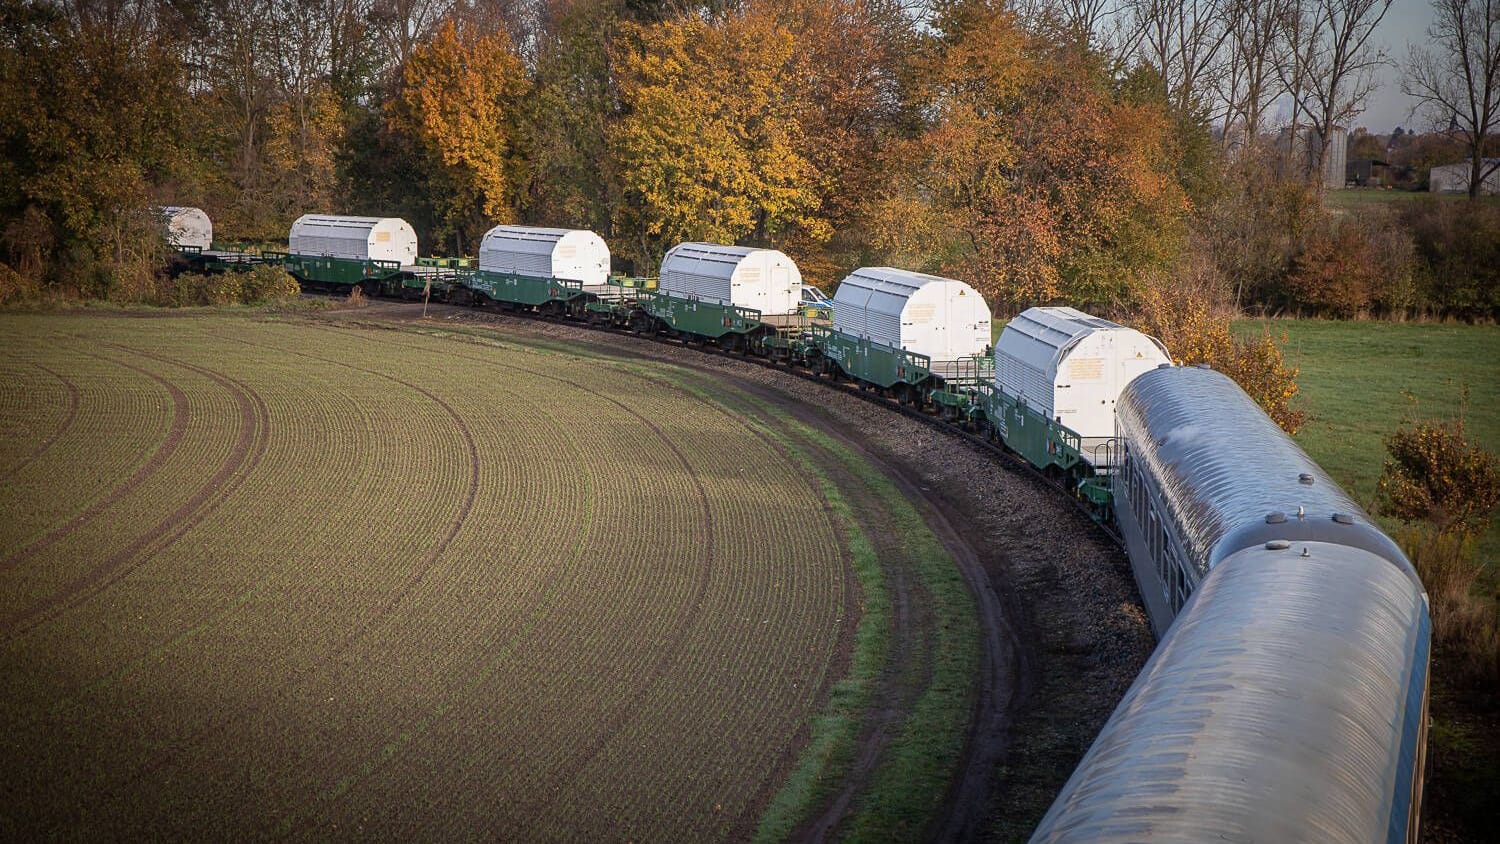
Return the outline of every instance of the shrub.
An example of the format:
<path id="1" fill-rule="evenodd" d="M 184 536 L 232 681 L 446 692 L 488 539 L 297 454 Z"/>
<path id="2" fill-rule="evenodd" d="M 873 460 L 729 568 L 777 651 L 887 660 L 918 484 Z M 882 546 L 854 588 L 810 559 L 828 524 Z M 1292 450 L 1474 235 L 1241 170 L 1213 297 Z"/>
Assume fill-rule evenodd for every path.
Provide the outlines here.
<path id="1" fill-rule="evenodd" d="M 1462 419 L 1455 422 L 1428 421 L 1401 428 L 1385 439 L 1388 456 L 1378 486 L 1382 510 L 1406 522 L 1428 521 L 1438 532 L 1477 536 L 1487 528 L 1490 513 L 1500 501 L 1500 459 L 1466 439 Z"/>
<path id="2" fill-rule="evenodd" d="M 0 263 L 0 305 L 27 300 L 35 297 L 39 291 L 39 286 L 31 279 L 18 272 L 8 264 Z"/>
<path id="3" fill-rule="evenodd" d="M 1286 365 L 1281 349 L 1288 339 L 1284 333 L 1279 340 L 1264 332 L 1261 336 L 1235 339 L 1227 359 L 1207 361 L 1233 379 L 1288 434 L 1296 434 L 1306 421 L 1306 413 L 1294 407 L 1293 402 L 1300 390 L 1296 380 L 1300 370 Z"/>
<path id="4" fill-rule="evenodd" d="M 1431 311 L 1468 320 L 1500 318 L 1500 206 L 1490 203 L 1429 199 L 1409 203 L 1404 219 L 1412 235 L 1417 262 L 1419 291 Z"/>
<path id="5" fill-rule="evenodd" d="M 301 293 L 300 287 L 294 278 L 278 267 L 262 264 L 254 267 L 242 277 L 242 295 L 241 300 L 248 304 L 273 303 L 285 302 L 297 298 Z"/>
<path id="6" fill-rule="evenodd" d="M 1500 686 L 1500 607 L 1495 600 L 1474 593 L 1481 569 L 1475 559 L 1474 537 L 1438 530 L 1430 525 L 1407 527 L 1398 533 L 1396 539 L 1415 566 L 1429 597 L 1435 649 L 1444 654 L 1450 675 L 1471 686 L 1495 692 Z"/>
<path id="7" fill-rule="evenodd" d="M 239 304 L 246 301 L 245 274 L 236 272 L 225 272 L 215 274 L 210 276 L 210 282 L 205 289 L 205 297 L 208 304 L 217 306 Z"/>
<path id="8" fill-rule="evenodd" d="M 1350 318 L 1374 311 L 1405 313 L 1417 304 L 1412 284 L 1414 259 L 1411 236 L 1388 209 L 1376 207 L 1355 214 L 1325 217 L 1308 229 L 1300 252 L 1293 262 L 1285 282 L 1286 304 L 1296 309 L 1336 318 Z"/>
<path id="9" fill-rule="evenodd" d="M 167 307 L 187 307 L 204 304 L 201 293 L 209 281 L 209 276 L 193 273 L 183 273 L 163 279 L 157 286 L 157 304 Z"/>
<path id="10" fill-rule="evenodd" d="M 1215 269 L 1200 260 L 1180 269 L 1176 276 L 1159 278 L 1141 291 L 1135 310 L 1124 321 L 1162 341 L 1177 364 L 1206 363 L 1234 380 L 1286 433 L 1295 434 L 1306 420 L 1306 413 L 1291 406 L 1299 390 L 1296 380 L 1299 370 L 1286 366 L 1280 347 L 1287 341 L 1283 335 L 1279 343 L 1267 333 L 1258 338 L 1235 339 L 1229 326 L 1232 312 L 1222 300 L 1222 288 L 1215 280 Z"/>
<path id="11" fill-rule="evenodd" d="M 1307 230 L 1319 221 L 1321 213 L 1316 192 L 1299 183 L 1280 180 L 1248 160 L 1234 166 L 1229 180 L 1237 187 L 1199 209 L 1194 226 L 1194 239 L 1222 276 L 1228 296 L 1235 307 L 1271 304 Z"/>

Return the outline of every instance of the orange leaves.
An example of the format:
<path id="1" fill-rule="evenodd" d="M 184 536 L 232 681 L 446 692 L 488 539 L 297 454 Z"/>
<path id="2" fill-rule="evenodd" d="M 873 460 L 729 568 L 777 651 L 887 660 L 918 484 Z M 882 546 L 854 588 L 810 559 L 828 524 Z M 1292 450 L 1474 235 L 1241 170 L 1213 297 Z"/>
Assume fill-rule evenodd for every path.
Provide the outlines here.
<path id="1" fill-rule="evenodd" d="M 801 103 L 805 78 L 796 37 L 766 5 L 753 5 L 713 23 L 696 16 L 628 28 L 616 53 L 619 95 L 626 115 L 610 129 L 610 144 L 634 219 L 626 220 L 647 238 L 637 260 L 652 264 L 666 247 L 680 240 L 739 241 L 793 236 L 811 244 L 828 240 L 833 230 L 820 210 L 829 185 L 809 152 L 812 148 Z"/>
<path id="2" fill-rule="evenodd" d="M 1428 421 L 1401 428 L 1385 439 L 1388 457 L 1378 487 L 1384 511 L 1404 521 L 1429 521 L 1439 532 L 1477 536 L 1486 530 L 1491 512 L 1500 502 L 1500 459 L 1466 439 L 1463 422 Z"/>
<path id="3" fill-rule="evenodd" d="M 1251 338 L 1235 338 L 1230 331 L 1230 312 L 1216 305 L 1212 290 L 1200 278 L 1184 277 L 1154 277 L 1137 291 L 1134 313 L 1127 321 L 1134 327 L 1161 340 L 1177 363 L 1183 365 L 1206 363 L 1233 379 L 1286 433 L 1295 434 L 1306 421 L 1306 413 L 1292 405 L 1300 389 L 1296 382 L 1298 369 L 1286 365 L 1280 348 L 1287 338 L 1276 339 L 1267 334 Z"/>
<path id="4" fill-rule="evenodd" d="M 402 92 L 391 105 L 390 122 L 415 137 L 447 193 L 439 203 L 446 227 L 465 231 L 473 239 L 491 223 L 511 221 L 514 217 L 510 167 L 511 148 L 517 105 L 527 86 L 525 72 L 504 30 L 478 33 L 457 27 L 451 20 L 438 29 L 430 42 L 414 50 L 404 69 Z"/>
<path id="5" fill-rule="evenodd" d="M 300 102 L 288 100 L 271 105 L 267 117 L 266 159 L 282 195 L 296 197 L 301 207 L 330 208 L 337 205 L 334 195 L 337 151 L 344 140 L 344 125 L 338 102 L 328 85 L 319 84 Z"/>
<path id="6" fill-rule="evenodd" d="M 917 143 L 922 156 L 909 183 L 892 185 L 887 192 L 925 198 L 947 211 L 960 236 L 942 260 L 944 270 L 977 286 L 1001 312 L 1062 299 L 1080 307 L 1110 309 L 1126 304 L 1148 274 L 1175 256 L 1183 237 L 1188 201 L 1175 176 L 1170 122 L 1159 107 L 1120 101 L 1098 56 L 1075 48 L 1057 46 L 1028 34 L 1001 4 L 979 0 L 939 3 L 934 54 L 921 63 L 929 123 Z"/>

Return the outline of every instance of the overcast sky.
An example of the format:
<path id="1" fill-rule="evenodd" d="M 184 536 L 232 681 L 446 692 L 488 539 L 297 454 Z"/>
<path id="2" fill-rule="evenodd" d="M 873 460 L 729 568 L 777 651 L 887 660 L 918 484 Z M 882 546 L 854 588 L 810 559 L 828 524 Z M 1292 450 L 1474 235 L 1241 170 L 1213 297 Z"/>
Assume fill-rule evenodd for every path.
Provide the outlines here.
<path id="1" fill-rule="evenodd" d="M 1414 129 L 1424 131 L 1428 128 L 1424 116 L 1409 119 L 1408 115 L 1415 102 L 1400 92 L 1401 72 L 1398 66 L 1388 66 L 1377 76 L 1381 86 L 1370 96 L 1366 111 L 1354 120 L 1351 129 L 1363 126 L 1376 134 L 1388 134 L 1399 125 L 1410 131 Z M 1388 57 L 1399 65 L 1406 60 L 1410 43 L 1423 43 L 1434 12 L 1428 0 L 1395 0 L 1373 37 L 1385 48 Z"/>

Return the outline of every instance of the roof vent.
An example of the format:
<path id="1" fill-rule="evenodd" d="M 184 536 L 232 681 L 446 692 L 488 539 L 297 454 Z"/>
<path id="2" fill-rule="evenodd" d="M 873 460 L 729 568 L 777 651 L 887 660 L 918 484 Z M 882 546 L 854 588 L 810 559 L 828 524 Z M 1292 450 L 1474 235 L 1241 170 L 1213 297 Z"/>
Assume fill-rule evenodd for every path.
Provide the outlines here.
<path id="1" fill-rule="evenodd" d="M 1285 550 L 1289 548 L 1291 544 L 1288 540 L 1272 540 L 1266 542 L 1264 547 L 1268 550 Z"/>
<path id="2" fill-rule="evenodd" d="M 1351 514 L 1341 513 L 1334 513 L 1332 516 L 1332 520 L 1336 523 L 1344 525 L 1350 525 L 1354 524 L 1354 518 Z"/>
<path id="3" fill-rule="evenodd" d="M 1286 514 L 1282 512 L 1274 512 L 1266 515 L 1265 520 L 1266 524 L 1281 524 L 1286 522 L 1287 520 Z"/>
<path id="4" fill-rule="evenodd" d="M 1312 485 L 1314 481 L 1314 476 L 1309 473 L 1301 473 L 1298 477 L 1299 483 L 1306 485 Z"/>
<path id="5" fill-rule="evenodd" d="M 1305 558 L 1310 557 L 1310 550 L 1304 545 L 1299 556 Z"/>

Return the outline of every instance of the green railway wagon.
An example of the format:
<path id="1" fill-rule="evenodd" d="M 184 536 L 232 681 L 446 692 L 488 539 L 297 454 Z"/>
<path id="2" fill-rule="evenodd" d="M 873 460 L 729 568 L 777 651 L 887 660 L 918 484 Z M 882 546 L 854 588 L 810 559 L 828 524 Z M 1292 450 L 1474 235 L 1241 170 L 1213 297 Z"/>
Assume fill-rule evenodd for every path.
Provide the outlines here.
<path id="1" fill-rule="evenodd" d="M 953 361 L 935 362 L 931 364 L 933 373 L 939 377 L 929 393 L 929 399 L 944 419 L 976 426 L 986 419 L 990 394 L 994 388 L 994 359 L 987 349 L 984 354 L 969 356 Z"/>
<path id="2" fill-rule="evenodd" d="M 373 259 L 362 260 L 291 253 L 262 253 L 268 261 L 279 262 L 285 270 L 300 282 L 307 286 L 345 292 L 357 285 L 369 295 L 392 294 L 398 291 L 403 271 L 399 263 L 393 260 Z"/>
<path id="3" fill-rule="evenodd" d="M 461 286 L 461 277 L 473 268 L 476 261 L 472 258 L 434 257 L 419 257 L 416 266 L 405 271 L 390 285 L 391 290 L 382 290 L 383 295 L 397 296 L 408 301 L 428 298 L 445 303 L 454 300 L 453 292 Z"/>
<path id="4" fill-rule="evenodd" d="M 1083 459 L 1081 439 L 1078 434 L 1038 413 L 1026 404 L 1000 389 L 991 389 L 987 398 L 986 417 L 996 434 L 1007 446 L 1033 465 L 1052 475 L 1076 475 L 1081 477 L 1092 472 L 1091 466 Z"/>
<path id="5" fill-rule="evenodd" d="M 216 273 L 248 271 L 256 265 L 267 261 L 264 255 L 239 246 L 223 246 L 215 244 L 206 250 L 198 246 L 186 245 L 180 247 L 173 259 L 171 269 L 174 274 L 179 272 Z"/>
<path id="6" fill-rule="evenodd" d="M 723 338 L 727 335 L 753 335 L 775 330 L 763 320 L 761 313 L 753 309 L 676 296 L 658 291 L 653 293 L 642 293 L 638 301 L 643 311 L 673 331 L 713 339 Z"/>
<path id="7" fill-rule="evenodd" d="M 462 283 L 473 295 L 497 302 L 522 306 L 541 307 L 554 303 L 565 304 L 585 295 L 582 283 L 574 280 L 553 278 L 544 278 L 512 273 L 477 270 L 462 275 Z"/>
<path id="8" fill-rule="evenodd" d="M 652 277 L 639 277 L 619 275 L 611 275 L 606 280 L 604 287 L 585 301 L 581 316 L 592 324 L 625 327 L 644 314 L 640 307 L 640 299 L 657 289 L 659 279 Z"/>
<path id="9" fill-rule="evenodd" d="M 816 327 L 811 329 L 814 339 L 824 358 L 851 378 L 885 389 L 890 389 L 902 384 L 917 390 L 932 377 L 931 362 L 927 357 L 857 337 L 830 328 Z"/>

